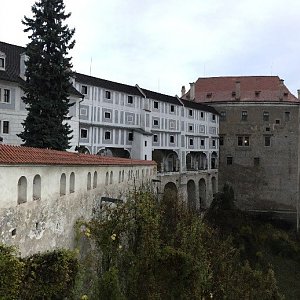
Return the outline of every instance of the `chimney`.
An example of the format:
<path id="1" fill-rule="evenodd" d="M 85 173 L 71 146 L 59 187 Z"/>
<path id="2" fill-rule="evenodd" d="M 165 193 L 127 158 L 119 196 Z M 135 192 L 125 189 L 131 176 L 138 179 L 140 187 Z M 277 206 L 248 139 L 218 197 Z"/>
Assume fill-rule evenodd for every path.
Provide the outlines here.
<path id="1" fill-rule="evenodd" d="M 300 100 L 300 89 L 297 90 L 298 96 L 298 100 Z"/>
<path id="2" fill-rule="evenodd" d="M 186 93 L 186 91 L 185 86 L 182 86 L 181 91 L 181 97 L 185 95 Z"/>
<path id="3" fill-rule="evenodd" d="M 238 101 L 240 101 L 240 96 L 241 98 L 240 93 L 241 95 L 240 85 L 240 81 L 236 81 L 235 90 L 236 88 L 235 95 L 235 99 Z"/>
<path id="4" fill-rule="evenodd" d="M 190 83 L 190 100 L 194 101 L 195 99 L 195 83 L 193 82 L 194 83 Z"/>
<path id="5" fill-rule="evenodd" d="M 282 101 L 283 101 L 284 91 L 284 80 L 282 79 L 280 79 L 279 90 L 279 100 Z"/>

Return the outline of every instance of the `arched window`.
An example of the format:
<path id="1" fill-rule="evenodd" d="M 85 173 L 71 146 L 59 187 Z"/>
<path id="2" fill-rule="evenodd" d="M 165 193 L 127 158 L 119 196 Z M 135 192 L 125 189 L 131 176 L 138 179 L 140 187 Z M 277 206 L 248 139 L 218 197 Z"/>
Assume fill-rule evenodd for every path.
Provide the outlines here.
<path id="1" fill-rule="evenodd" d="M 93 183 L 93 188 L 95 189 L 97 186 L 97 171 L 94 172 Z"/>
<path id="2" fill-rule="evenodd" d="M 146 177 L 149 177 L 149 169 L 146 169 Z"/>
<path id="3" fill-rule="evenodd" d="M 27 202 L 27 180 L 25 176 L 23 176 L 19 178 L 18 185 L 18 204 L 21 204 Z"/>
<path id="4" fill-rule="evenodd" d="M 66 176 L 64 172 L 61 176 L 60 181 L 60 196 L 66 195 Z"/>
<path id="5" fill-rule="evenodd" d="M 121 180 L 121 171 L 119 171 L 119 179 L 118 181 L 120 184 Z"/>
<path id="6" fill-rule="evenodd" d="M 108 185 L 109 179 L 109 174 L 107 171 L 106 174 L 105 185 Z"/>
<path id="7" fill-rule="evenodd" d="M 90 190 L 91 188 L 91 174 L 92 173 L 88 172 L 87 177 L 87 190 Z"/>
<path id="8" fill-rule="evenodd" d="M 122 182 L 124 182 L 124 169 L 122 172 Z"/>
<path id="9" fill-rule="evenodd" d="M 113 182 L 113 172 L 111 170 L 110 175 L 110 184 L 114 183 Z"/>
<path id="10" fill-rule="evenodd" d="M 73 171 L 70 175 L 70 182 L 69 191 L 70 193 L 74 193 L 75 191 L 75 175 Z"/>
<path id="11" fill-rule="evenodd" d="M 33 200 L 40 200 L 41 198 L 41 179 L 40 175 L 36 174 L 33 180 Z"/>

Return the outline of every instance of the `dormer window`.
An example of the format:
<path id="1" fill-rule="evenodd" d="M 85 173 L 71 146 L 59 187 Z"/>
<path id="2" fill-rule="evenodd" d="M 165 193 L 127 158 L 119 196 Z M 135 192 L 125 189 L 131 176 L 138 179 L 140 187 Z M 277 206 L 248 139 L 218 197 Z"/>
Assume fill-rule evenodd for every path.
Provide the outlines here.
<path id="1" fill-rule="evenodd" d="M 4 53 L 0 52 L 0 70 L 5 70 L 5 61 L 6 57 Z"/>

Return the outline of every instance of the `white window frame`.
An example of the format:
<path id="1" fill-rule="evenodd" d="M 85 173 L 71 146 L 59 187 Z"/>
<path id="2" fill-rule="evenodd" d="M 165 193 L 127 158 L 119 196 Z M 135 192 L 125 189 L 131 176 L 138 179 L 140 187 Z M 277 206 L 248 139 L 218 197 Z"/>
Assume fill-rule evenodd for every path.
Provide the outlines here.
<path id="1" fill-rule="evenodd" d="M 111 91 L 106 90 L 105 93 L 105 99 L 109 99 L 110 101 L 111 97 Z"/>
<path id="2" fill-rule="evenodd" d="M 175 136 L 174 135 L 170 135 L 170 139 L 169 137 L 170 144 L 175 144 Z M 173 141 L 172 142 L 172 140 L 173 140 Z"/>
<path id="3" fill-rule="evenodd" d="M 112 136 L 111 131 L 105 131 L 104 134 L 104 140 L 111 140 Z M 109 134 L 109 138 L 106 138 L 106 134 Z"/>
<path id="4" fill-rule="evenodd" d="M 87 95 L 88 93 L 88 89 L 87 85 L 82 85 L 81 88 L 81 92 L 83 95 Z"/>
<path id="5" fill-rule="evenodd" d="M 111 119 L 111 112 L 105 111 L 104 114 L 104 118 L 107 119 Z"/>
<path id="6" fill-rule="evenodd" d="M 10 130 L 10 122 L 7 120 L 3 120 L 2 123 L 2 133 L 5 134 L 9 134 Z M 3 125 L 7 123 L 8 124 L 8 128 L 7 126 L 8 131 L 6 132 L 4 132 L 4 128 L 5 128 L 7 127 Z"/>
<path id="7" fill-rule="evenodd" d="M 133 96 L 132 95 L 128 95 L 127 98 L 127 103 L 129 104 L 133 104 Z"/>
<path id="8" fill-rule="evenodd" d="M 154 101 L 153 104 L 153 108 L 155 109 L 159 109 L 159 102 L 158 101 Z M 157 107 L 156 108 L 156 106 L 157 106 Z"/>
<path id="9" fill-rule="evenodd" d="M 1 70 L 5 71 L 6 67 L 6 55 L 4 53 L 0 52 L 0 70 Z M 1 63 L 2 62 L 4 63 Z"/>
<path id="10" fill-rule="evenodd" d="M 80 108 L 80 115 L 83 116 L 87 116 L 87 108 Z"/>
<path id="11" fill-rule="evenodd" d="M 88 129 L 86 128 L 81 128 L 80 131 L 80 138 L 83 139 L 87 139 L 88 137 Z M 84 132 L 86 132 L 86 137 L 83 137 L 82 134 Z"/>

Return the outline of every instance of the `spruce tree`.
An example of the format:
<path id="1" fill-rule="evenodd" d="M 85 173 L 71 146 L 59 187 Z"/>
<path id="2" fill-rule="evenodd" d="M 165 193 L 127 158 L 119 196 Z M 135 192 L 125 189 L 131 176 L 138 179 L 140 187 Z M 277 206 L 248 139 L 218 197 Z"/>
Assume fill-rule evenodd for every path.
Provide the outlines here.
<path id="1" fill-rule="evenodd" d="M 69 142 L 72 131 L 70 126 L 66 121 L 71 118 L 67 117 L 70 106 L 74 105 L 69 102 L 69 92 L 71 87 L 70 78 L 72 74 L 71 67 L 72 69 L 71 59 L 67 54 L 74 46 L 75 42 L 72 38 L 75 30 L 68 27 L 64 22 L 70 15 L 65 13 L 65 6 L 63 0 L 38 0 L 32 7 L 33 18 L 29 18 L 25 16 L 22 22 L 26 27 L 25 32 L 30 32 L 29 38 L 30 42 L 27 44 L 26 51 L 27 58 L 26 63 L 26 82 L 24 86 L 24 92 L 25 96 L 22 98 L 27 107 L 28 113 L 27 117 L 23 123 L 24 131 L 18 135 L 23 141 L 24 146 L 62 150 L 70 149 Z"/>

